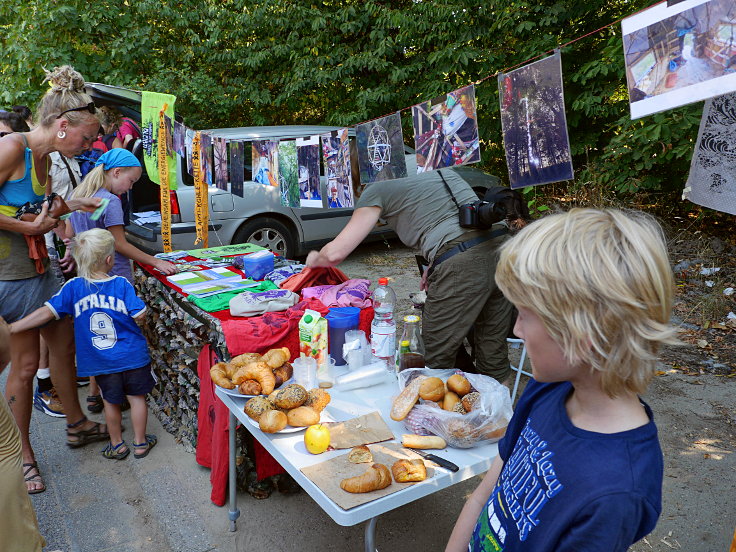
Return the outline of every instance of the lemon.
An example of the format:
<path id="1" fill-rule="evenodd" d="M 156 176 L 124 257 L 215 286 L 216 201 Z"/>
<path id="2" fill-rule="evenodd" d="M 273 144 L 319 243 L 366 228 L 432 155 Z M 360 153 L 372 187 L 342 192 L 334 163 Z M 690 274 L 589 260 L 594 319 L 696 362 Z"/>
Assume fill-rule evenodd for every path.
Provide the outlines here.
<path id="1" fill-rule="evenodd" d="M 308 451 L 313 454 L 320 454 L 327 450 L 330 443 L 330 435 L 329 428 L 322 424 L 315 424 L 307 428 L 304 435 L 304 442 Z"/>

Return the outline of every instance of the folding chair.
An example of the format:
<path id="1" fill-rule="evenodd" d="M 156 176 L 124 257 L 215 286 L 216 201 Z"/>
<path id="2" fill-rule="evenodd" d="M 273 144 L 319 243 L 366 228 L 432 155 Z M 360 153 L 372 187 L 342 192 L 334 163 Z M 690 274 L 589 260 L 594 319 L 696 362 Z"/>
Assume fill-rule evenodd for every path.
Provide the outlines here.
<path id="1" fill-rule="evenodd" d="M 517 366 L 510 364 L 512 370 L 516 371 L 516 375 L 511 397 L 512 405 L 514 401 L 518 390 L 520 376 L 523 374 L 532 378 L 532 374 L 523 370 L 526 359 L 526 347 L 524 341 L 518 338 L 507 338 L 507 342 L 510 348 L 518 349 L 520 347 L 522 348 L 519 362 Z"/>

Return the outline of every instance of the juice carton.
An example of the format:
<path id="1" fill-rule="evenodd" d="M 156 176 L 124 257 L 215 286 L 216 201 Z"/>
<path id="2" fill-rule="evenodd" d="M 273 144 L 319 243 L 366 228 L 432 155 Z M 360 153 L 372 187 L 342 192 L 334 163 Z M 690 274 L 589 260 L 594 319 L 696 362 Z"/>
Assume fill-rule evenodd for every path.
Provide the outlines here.
<path id="1" fill-rule="evenodd" d="M 304 314 L 300 321 L 298 326 L 300 346 L 300 356 L 310 357 L 315 358 L 317 363 L 318 379 L 321 370 L 329 369 L 328 348 L 328 333 L 327 320 L 322 317 L 320 313 L 309 309 L 306 309 Z"/>

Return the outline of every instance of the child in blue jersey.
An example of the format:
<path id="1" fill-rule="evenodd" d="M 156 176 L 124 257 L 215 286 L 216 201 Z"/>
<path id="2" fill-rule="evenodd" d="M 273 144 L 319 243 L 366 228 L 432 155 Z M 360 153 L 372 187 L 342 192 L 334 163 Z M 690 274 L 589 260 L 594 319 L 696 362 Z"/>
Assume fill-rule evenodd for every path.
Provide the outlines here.
<path id="1" fill-rule="evenodd" d="M 114 264 L 115 238 L 108 230 L 94 229 L 79 233 L 74 242 L 73 253 L 80 277 L 71 279 L 42 307 L 11 325 L 11 332 L 18 332 L 41 326 L 54 318 L 59 319 L 67 315 L 73 317 L 78 376 L 95 376 L 103 394 L 105 418 L 111 441 L 101 453 L 107 458 L 121 460 L 129 455 L 130 449 L 122 438 L 120 406 L 126 396 L 129 402 L 135 439 L 131 445 L 135 458 L 144 458 L 157 441 L 157 436 L 145 433 L 148 413 L 145 396 L 154 386 L 146 340 L 137 324 L 143 317 L 146 307 L 128 280 L 120 276 L 108 276 Z"/>
<path id="2" fill-rule="evenodd" d="M 663 459 L 651 410 L 639 397 L 655 373 L 657 350 L 661 344 L 674 342 L 674 329 L 669 326 L 674 284 L 662 232 L 655 221 L 642 213 L 613 210 L 574 209 L 566 213 L 550 215 L 526 227 L 503 246 L 496 272 L 497 285 L 520 312 L 514 330 L 525 341 L 534 375 L 523 392 L 491 468 L 464 506 L 447 546 L 447 551 L 550 551 L 623 552 L 654 529 L 660 513 Z"/>

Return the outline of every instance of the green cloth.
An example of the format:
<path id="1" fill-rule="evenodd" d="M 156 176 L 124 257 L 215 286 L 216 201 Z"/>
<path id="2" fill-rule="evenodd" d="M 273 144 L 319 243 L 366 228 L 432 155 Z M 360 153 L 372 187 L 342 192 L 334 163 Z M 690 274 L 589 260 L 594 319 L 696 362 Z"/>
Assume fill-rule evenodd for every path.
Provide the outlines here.
<path id="1" fill-rule="evenodd" d="M 188 250 L 187 253 L 192 256 L 201 259 L 208 258 L 212 258 L 212 256 L 224 256 L 248 254 L 266 249 L 265 248 L 251 243 L 244 243 L 242 244 L 236 244 L 200 249 Z"/>
<path id="2" fill-rule="evenodd" d="M 157 148 L 161 142 L 158 137 L 159 131 L 159 114 L 164 104 L 167 104 L 166 115 L 174 120 L 174 107 L 176 99 L 174 95 L 143 91 L 141 99 L 141 126 L 145 168 L 150 180 L 160 185 L 157 158 Z M 169 168 L 169 184 L 170 190 L 177 190 L 176 154 L 169 152 L 168 160 Z"/>
<path id="3" fill-rule="evenodd" d="M 214 312 L 229 309 L 229 303 L 232 298 L 242 293 L 253 293 L 262 292 L 274 289 L 278 289 L 277 285 L 270 281 L 266 280 L 257 282 L 259 285 L 250 288 L 246 291 L 239 290 L 224 292 L 205 297 L 200 297 L 188 296 L 187 300 L 207 312 Z"/>

